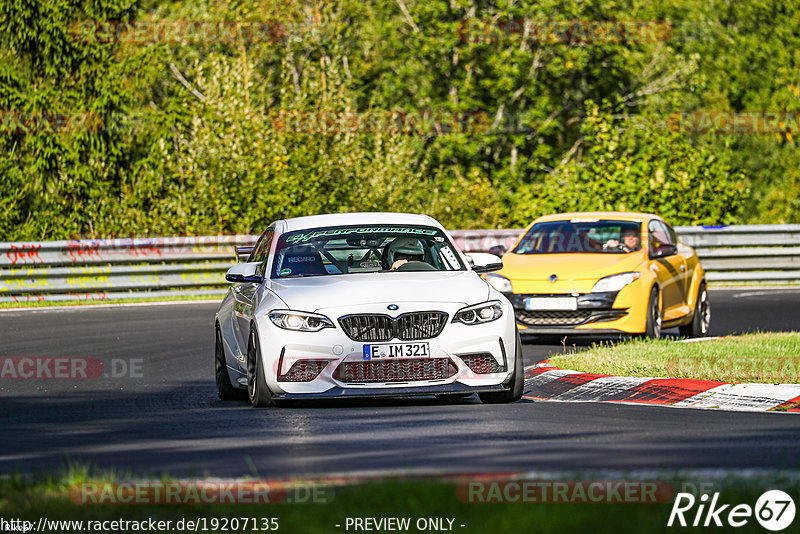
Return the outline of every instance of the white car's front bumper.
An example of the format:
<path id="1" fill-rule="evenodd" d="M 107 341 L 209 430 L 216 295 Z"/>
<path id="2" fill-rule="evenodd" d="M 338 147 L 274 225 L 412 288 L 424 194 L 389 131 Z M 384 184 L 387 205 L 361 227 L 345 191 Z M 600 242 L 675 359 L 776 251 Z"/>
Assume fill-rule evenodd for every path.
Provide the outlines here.
<path id="1" fill-rule="evenodd" d="M 360 306 L 355 311 L 352 306 L 315 310 L 330 318 L 336 326 L 316 332 L 299 332 L 279 328 L 264 314 L 259 316 L 257 327 L 268 386 L 276 398 L 295 398 L 361 396 L 420 395 L 498 391 L 504 390 L 514 370 L 516 339 L 513 311 L 507 301 L 503 298 L 503 316 L 494 321 L 476 326 L 452 322 L 453 316 L 464 305 L 457 303 L 400 303 L 400 311 L 387 312 L 387 303 Z M 433 310 L 446 312 L 449 316 L 440 334 L 432 338 L 412 341 L 429 343 L 430 358 L 400 358 L 365 360 L 364 345 L 380 343 L 403 343 L 399 339 L 383 342 L 360 342 L 348 337 L 339 321 L 340 316 L 355 314 L 383 314 L 395 317 L 402 313 Z"/>

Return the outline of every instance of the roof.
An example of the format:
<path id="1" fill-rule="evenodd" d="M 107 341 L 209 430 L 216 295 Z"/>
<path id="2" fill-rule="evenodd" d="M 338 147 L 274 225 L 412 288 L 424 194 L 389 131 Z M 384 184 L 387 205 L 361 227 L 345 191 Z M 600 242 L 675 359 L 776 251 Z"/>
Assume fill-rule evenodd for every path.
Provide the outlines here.
<path id="1" fill-rule="evenodd" d="M 310 228 L 333 226 L 367 224 L 408 224 L 430 226 L 441 228 L 440 224 L 434 219 L 426 215 L 405 213 L 375 212 L 357 212 L 353 213 L 325 214 L 291 218 L 283 221 L 286 225 L 284 231 L 292 231 Z"/>
<path id="2" fill-rule="evenodd" d="M 597 212 L 572 212 L 547 215 L 538 218 L 535 222 L 559 221 L 563 220 L 579 218 L 594 218 L 602 220 L 642 221 L 655 218 L 662 219 L 659 215 L 645 213 L 633 212 L 621 212 L 599 211 Z"/>

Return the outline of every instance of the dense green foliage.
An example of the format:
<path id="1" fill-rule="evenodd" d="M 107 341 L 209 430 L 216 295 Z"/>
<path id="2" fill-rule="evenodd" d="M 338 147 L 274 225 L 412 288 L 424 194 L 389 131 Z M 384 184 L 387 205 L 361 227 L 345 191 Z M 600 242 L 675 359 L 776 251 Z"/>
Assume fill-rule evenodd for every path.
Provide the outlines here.
<path id="1" fill-rule="evenodd" d="M 665 0 L 655 3 L 632 0 L 563 1 L 396 0 L 238 1 L 0 0 L 0 240 L 63 238 L 76 235 L 253 233 L 277 217 L 355 210 L 411 211 L 432 214 L 451 228 L 520 227 L 542 213 L 560 210 L 624 209 L 658 212 L 676 224 L 800 222 L 800 132 L 746 133 L 692 133 L 669 127 L 670 114 L 698 110 L 800 112 L 800 13 L 789 0 Z M 104 32 L 86 31 L 87 21 L 265 21 L 271 33 L 261 40 L 207 39 L 186 33 L 152 42 L 104 38 Z M 646 39 L 559 42 L 498 30 L 508 21 L 659 21 L 671 31 Z M 45 132 L 20 118 L 52 113 L 91 113 L 96 127 L 73 127 L 69 133 Z M 347 117 L 383 120 L 357 129 Z M 470 118 L 448 132 L 447 117 Z M 435 117 L 421 127 L 412 117 Z"/>

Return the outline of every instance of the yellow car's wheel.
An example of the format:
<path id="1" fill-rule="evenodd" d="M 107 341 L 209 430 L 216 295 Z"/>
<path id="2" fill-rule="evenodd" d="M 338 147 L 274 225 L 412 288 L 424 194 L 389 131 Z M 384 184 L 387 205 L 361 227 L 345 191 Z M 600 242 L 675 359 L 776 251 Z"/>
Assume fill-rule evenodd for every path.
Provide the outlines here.
<path id="1" fill-rule="evenodd" d="M 662 319 L 661 312 L 659 291 L 657 287 L 653 287 L 651 291 L 647 310 L 647 314 L 645 335 L 646 337 L 655 339 L 660 338 L 661 334 Z"/>
<path id="2" fill-rule="evenodd" d="M 687 337 L 704 337 L 708 335 L 710 324 L 711 312 L 708 292 L 705 283 L 701 283 L 695 302 L 695 309 L 692 322 L 679 328 L 681 335 Z"/>

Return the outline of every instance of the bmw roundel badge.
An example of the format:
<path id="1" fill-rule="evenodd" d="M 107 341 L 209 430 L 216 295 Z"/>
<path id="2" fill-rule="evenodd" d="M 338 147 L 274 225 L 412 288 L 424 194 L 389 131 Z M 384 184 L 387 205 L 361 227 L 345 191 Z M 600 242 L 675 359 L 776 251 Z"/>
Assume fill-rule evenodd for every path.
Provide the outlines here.
<path id="1" fill-rule="evenodd" d="M 399 309 L 399 306 L 395 304 L 391 304 L 387 306 L 388 311 L 389 310 L 394 311 Z"/>

